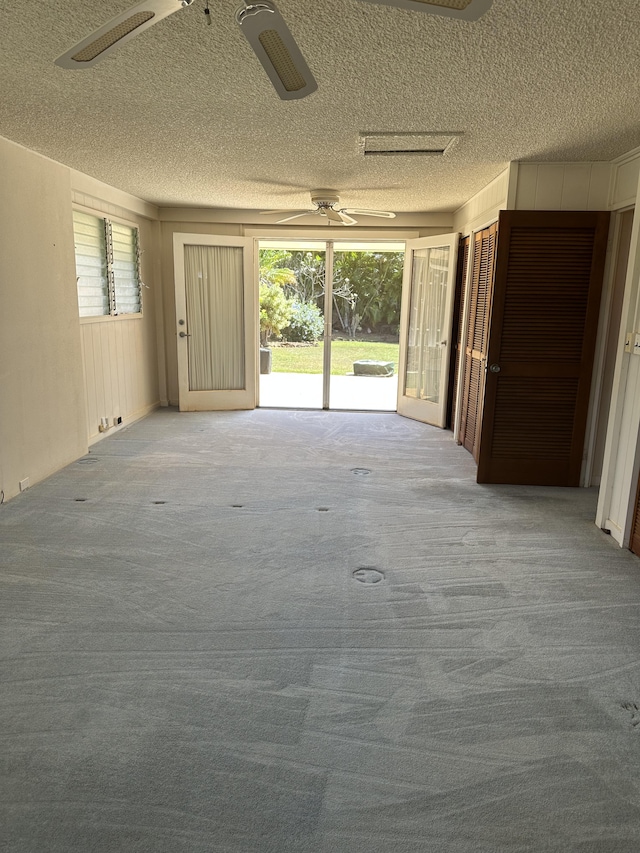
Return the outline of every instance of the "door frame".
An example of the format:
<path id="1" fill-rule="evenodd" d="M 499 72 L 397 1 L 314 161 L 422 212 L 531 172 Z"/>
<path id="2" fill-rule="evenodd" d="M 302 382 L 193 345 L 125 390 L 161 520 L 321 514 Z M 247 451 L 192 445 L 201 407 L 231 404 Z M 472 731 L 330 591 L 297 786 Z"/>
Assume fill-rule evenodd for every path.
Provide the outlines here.
<path id="1" fill-rule="evenodd" d="M 613 375 L 611 379 L 609 406 L 606 411 L 602 409 L 602 398 L 606 390 L 604 386 L 606 361 L 613 357 L 615 370 L 615 358 L 617 354 L 620 337 L 627 329 L 621 329 L 624 325 L 623 308 L 627 272 L 631 258 L 631 242 L 635 212 L 634 204 L 612 211 L 598 330 L 594 363 L 592 390 L 587 425 L 587 434 L 585 444 L 585 456 L 581 478 L 581 487 L 601 486 L 604 463 L 604 450 L 602 456 L 600 471 L 594 471 L 597 441 L 606 442 L 606 435 L 613 396 Z M 627 214 L 631 214 L 631 226 L 629 230 L 629 241 L 626 247 L 621 242 L 623 234 L 623 219 Z M 611 327 L 615 300 L 620 298 L 620 315 L 617 330 Z M 627 255 L 624 270 L 619 266 L 622 255 Z"/>
<path id="2" fill-rule="evenodd" d="M 587 421 L 594 380 L 593 368 L 601 305 L 601 297 L 609 236 L 609 211 L 508 211 L 502 210 L 498 222 L 498 240 L 486 357 L 485 382 L 477 476 L 478 483 L 498 483 L 561 486 L 580 486 L 584 467 Z M 530 363 L 516 356 L 501 355 L 504 326 L 503 320 L 508 302 L 507 280 L 510 268 L 511 235 L 515 229 L 538 228 L 593 228 L 592 256 L 587 289 L 581 360 L 557 363 L 552 357 Z M 501 456 L 493 452 L 494 422 L 500 382 L 519 377 L 533 377 L 552 382 L 554 378 L 578 380 L 575 408 L 573 415 L 571 446 L 566 458 L 552 463 L 548 459 L 544 465 L 539 457 Z"/>
<path id="3" fill-rule="evenodd" d="M 176 345 L 178 373 L 179 411 L 203 411 L 252 409 L 256 407 L 257 397 L 257 379 L 259 367 L 259 328 L 257 283 L 258 279 L 252 238 L 198 233 L 175 232 L 173 236 L 174 266 L 174 283 L 176 314 Z M 186 324 L 186 303 L 184 249 L 185 245 L 238 247 L 243 249 L 243 309 L 244 331 L 244 389 L 231 390 L 189 391 L 188 358 L 188 340 L 189 334 Z"/>
<path id="4" fill-rule="evenodd" d="M 612 211 L 612 216 L 616 217 L 617 211 L 632 206 L 634 210 L 629 257 L 626 273 L 622 312 L 608 421 L 603 465 L 596 517 L 596 525 L 610 534 L 620 547 L 629 547 L 638 480 L 640 472 L 640 433 L 638 429 L 638 408 L 633 391 L 637 381 L 636 355 L 633 350 L 635 339 L 629 341 L 631 352 L 628 351 L 627 340 L 638 326 L 640 293 L 638 289 L 638 279 L 640 267 L 640 206 L 627 204 L 619 206 Z"/>

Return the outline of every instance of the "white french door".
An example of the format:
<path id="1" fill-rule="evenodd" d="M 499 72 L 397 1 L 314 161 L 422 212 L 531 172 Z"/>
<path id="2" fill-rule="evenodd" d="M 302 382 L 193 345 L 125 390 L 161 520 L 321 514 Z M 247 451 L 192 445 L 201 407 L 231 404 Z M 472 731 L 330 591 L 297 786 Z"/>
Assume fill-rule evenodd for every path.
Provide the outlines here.
<path id="1" fill-rule="evenodd" d="M 398 414 L 441 427 L 445 427 L 451 345 L 451 332 L 459 235 L 456 233 L 407 241 L 404 268 L 401 315 L 398 398 Z"/>
<path id="2" fill-rule="evenodd" d="M 252 239 L 211 235 L 174 233 L 174 255 L 179 393 L 179 407 L 181 411 L 198 411 L 255 408 L 258 349 L 257 286 Z"/>

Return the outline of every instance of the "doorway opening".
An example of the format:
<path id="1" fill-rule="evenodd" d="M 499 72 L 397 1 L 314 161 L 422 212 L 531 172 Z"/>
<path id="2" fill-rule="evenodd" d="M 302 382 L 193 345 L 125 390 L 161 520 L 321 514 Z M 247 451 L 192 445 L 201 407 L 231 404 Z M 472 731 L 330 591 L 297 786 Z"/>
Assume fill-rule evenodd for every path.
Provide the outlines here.
<path id="1" fill-rule="evenodd" d="M 385 241 L 260 240 L 259 245 L 260 294 L 260 361 L 259 406 L 273 408 L 320 409 L 395 412 L 397 408 L 400 316 L 405 243 Z"/>

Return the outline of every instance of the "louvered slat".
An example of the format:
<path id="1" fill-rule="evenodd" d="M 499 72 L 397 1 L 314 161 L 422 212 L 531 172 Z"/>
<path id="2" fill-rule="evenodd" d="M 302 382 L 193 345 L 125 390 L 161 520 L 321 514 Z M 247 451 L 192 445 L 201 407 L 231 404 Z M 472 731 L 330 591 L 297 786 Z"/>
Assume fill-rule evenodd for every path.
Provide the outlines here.
<path id="1" fill-rule="evenodd" d="M 463 443 L 463 445 L 470 453 L 475 454 L 478 422 L 479 398 L 481 383 L 481 366 L 479 360 L 473 358 L 468 356 L 468 367 L 469 383 L 468 387 L 466 428 Z"/>
<path id="2" fill-rule="evenodd" d="M 83 212 L 74 210 L 73 217 L 77 288 L 79 312 L 80 317 L 109 315 L 109 307 L 104 220 Z"/>
<path id="3" fill-rule="evenodd" d="M 554 460 L 564 460 L 570 452 L 573 432 L 573 418 L 578 390 L 578 378 L 555 381 L 551 387 L 547 379 L 534 377 L 518 378 L 498 377 L 495 408 L 495 424 L 492 439 L 491 453 L 494 458 L 516 457 L 525 459 Z"/>
<path id="4" fill-rule="evenodd" d="M 500 361 L 518 360 L 525 356 L 527 361 L 550 361 L 570 363 L 579 363 L 581 359 L 587 308 L 588 290 L 583 286 L 590 276 L 593 238 L 593 229 L 512 228 L 509 256 L 509 271 L 500 354 Z"/>
<path id="5" fill-rule="evenodd" d="M 115 298 L 115 313 L 120 314 L 139 313 L 141 309 L 137 235 L 137 229 L 114 221 L 111 225 L 113 252 L 113 267 Z"/>

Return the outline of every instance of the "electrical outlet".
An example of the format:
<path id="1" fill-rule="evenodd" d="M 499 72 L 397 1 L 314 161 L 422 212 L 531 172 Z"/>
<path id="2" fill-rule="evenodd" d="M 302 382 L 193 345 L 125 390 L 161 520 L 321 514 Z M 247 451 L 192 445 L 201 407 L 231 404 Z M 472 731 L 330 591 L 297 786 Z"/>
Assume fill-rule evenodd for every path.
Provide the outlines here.
<path id="1" fill-rule="evenodd" d="M 19 484 L 20 492 L 23 492 L 29 488 L 29 479 L 28 477 L 21 480 L 20 479 Z"/>
<path id="2" fill-rule="evenodd" d="M 624 351 L 627 353 L 631 353 L 633 350 L 633 334 L 631 331 L 627 331 L 625 336 L 625 340 Z"/>
<path id="3" fill-rule="evenodd" d="M 639 333 L 635 333 L 634 339 L 633 350 L 633 354 L 636 355 L 640 355 L 640 335 Z"/>
<path id="4" fill-rule="evenodd" d="M 118 416 L 113 418 L 113 424 L 114 426 L 118 426 L 122 424 L 122 417 L 120 416 Z"/>

